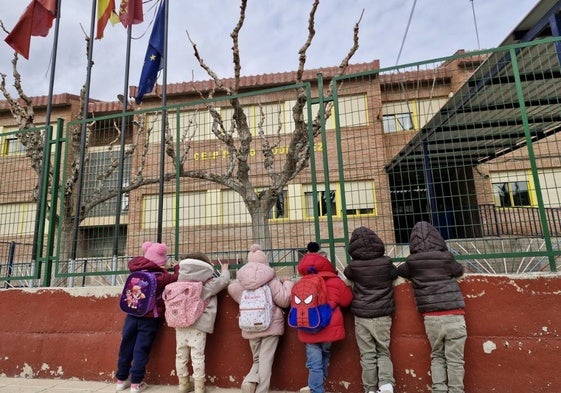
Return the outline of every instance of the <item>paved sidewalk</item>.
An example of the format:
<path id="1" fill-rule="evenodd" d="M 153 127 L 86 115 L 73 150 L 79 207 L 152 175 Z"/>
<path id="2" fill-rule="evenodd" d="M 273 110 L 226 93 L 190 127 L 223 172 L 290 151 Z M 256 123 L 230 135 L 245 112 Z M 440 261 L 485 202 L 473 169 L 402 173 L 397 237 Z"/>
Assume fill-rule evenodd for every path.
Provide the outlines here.
<path id="1" fill-rule="evenodd" d="M 115 393 L 115 385 L 112 383 L 85 381 L 69 379 L 52 379 L 18 378 L 11 378 L 0 376 L 0 393 L 44 393 L 42 392 L 54 393 Z M 149 393 L 177 393 L 177 387 L 174 385 L 150 385 L 146 392 Z M 207 393 L 239 393 L 241 389 L 228 389 L 211 387 L 207 387 Z M 291 393 L 284 391 L 271 391 L 271 393 Z M 127 389 L 124 393 L 128 393 Z"/>

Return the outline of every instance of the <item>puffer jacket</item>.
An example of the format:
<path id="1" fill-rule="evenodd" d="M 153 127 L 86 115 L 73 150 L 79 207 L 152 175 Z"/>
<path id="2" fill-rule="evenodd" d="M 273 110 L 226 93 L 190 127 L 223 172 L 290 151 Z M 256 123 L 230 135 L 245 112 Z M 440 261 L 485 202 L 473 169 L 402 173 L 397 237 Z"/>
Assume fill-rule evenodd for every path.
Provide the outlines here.
<path id="1" fill-rule="evenodd" d="M 347 307 L 351 304 L 353 297 L 352 291 L 346 284 L 337 274 L 334 268 L 329 260 L 320 254 L 316 253 L 308 253 L 303 256 L 298 265 L 298 271 L 300 275 L 314 274 L 316 273 L 324 278 L 326 286 L 328 301 L 332 309 L 332 315 L 330 324 L 318 332 L 312 333 L 298 330 L 298 340 L 304 343 L 310 343 L 333 342 L 345 339 L 344 317 L 340 307 Z"/>
<path id="2" fill-rule="evenodd" d="M 413 227 L 410 238 L 410 253 L 405 262 L 398 267 L 398 274 L 403 277 L 412 281 L 417 307 L 420 313 L 425 313 L 461 309 L 465 307 L 463 296 L 457 280 L 464 272 L 464 267 L 454 259 L 453 255 L 448 249 L 444 240 L 436 228 L 429 223 L 424 221 L 418 223 Z"/>
<path id="3" fill-rule="evenodd" d="M 237 278 L 228 285 L 228 293 L 239 305 L 243 290 L 247 289 L 249 290 L 256 289 L 264 285 L 268 285 L 271 291 L 272 299 L 275 304 L 273 312 L 273 319 L 268 329 L 260 332 L 249 332 L 242 329 L 242 337 L 246 339 L 250 339 L 274 335 L 284 335 L 284 329 L 285 319 L 283 309 L 290 305 L 290 297 L 292 288 L 294 284 L 290 279 L 282 282 L 277 278 L 274 269 L 270 267 L 267 263 L 255 262 L 247 262 L 237 273 Z"/>
<path id="4" fill-rule="evenodd" d="M 395 310 L 393 282 L 398 276 L 396 267 L 388 256 L 384 255 L 385 251 L 384 243 L 376 233 L 367 227 L 359 227 L 353 231 L 349 244 L 349 254 L 352 259 L 344 269 L 344 275 L 353 282 L 352 290 L 354 296 L 351 305 L 351 311 L 355 316 L 363 318 L 373 318 L 391 315 Z"/>
<path id="5" fill-rule="evenodd" d="M 195 323 L 191 327 L 210 334 L 214 332 L 214 326 L 217 313 L 218 303 L 216 295 L 221 291 L 227 287 L 230 279 L 230 274 L 229 270 L 222 270 L 219 277 L 213 277 L 214 269 L 212 265 L 204 261 L 190 258 L 187 258 L 180 261 L 179 266 L 179 277 L 178 281 L 198 281 L 203 282 L 203 287 L 201 297 L 208 302 L 203 313 Z"/>
<path id="6" fill-rule="evenodd" d="M 131 272 L 145 270 L 156 273 L 162 273 L 156 275 L 157 284 L 156 293 L 157 298 L 156 305 L 157 317 L 152 310 L 143 316 L 147 318 L 153 318 L 155 317 L 163 319 L 165 312 L 165 305 L 161 295 L 166 285 L 171 283 L 177 281 L 179 267 L 178 265 L 174 266 L 174 273 L 172 274 L 168 272 L 166 268 L 160 266 L 143 256 L 139 256 L 131 259 L 128 263 L 128 267 Z"/>

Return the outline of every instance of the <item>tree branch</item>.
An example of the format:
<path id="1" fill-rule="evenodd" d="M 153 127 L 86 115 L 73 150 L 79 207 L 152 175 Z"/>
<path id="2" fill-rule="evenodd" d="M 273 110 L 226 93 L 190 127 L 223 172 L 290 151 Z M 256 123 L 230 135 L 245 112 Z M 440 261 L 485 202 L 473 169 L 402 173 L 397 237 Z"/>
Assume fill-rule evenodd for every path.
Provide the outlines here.
<path id="1" fill-rule="evenodd" d="M 303 74 L 305 69 L 306 57 L 306 53 L 308 49 L 311 45 L 313 38 L 315 35 L 315 31 L 314 27 L 315 23 L 315 14 L 319 5 L 319 0 L 314 0 L 314 2 L 308 18 L 308 35 L 306 41 L 299 51 L 299 64 L 296 79 L 296 83 L 302 83 Z"/>
<path id="2" fill-rule="evenodd" d="M 233 94 L 230 89 L 224 86 L 222 81 L 214 71 L 207 65 L 201 57 L 196 45 L 192 40 L 187 30 L 186 32 L 189 40 L 191 44 L 194 51 L 194 55 L 198 62 L 200 66 L 204 69 L 214 82 L 216 87 L 221 90 L 225 91 L 229 95 Z"/>
<path id="3" fill-rule="evenodd" d="M 240 13 L 237 25 L 236 26 L 230 35 L 233 41 L 232 54 L 233 52 L 234 74 L 234 86 L 233 90 L 234 94 L 238 92 L 241 70 L 241 65 L 239 53 L 239 32 L 243 26 L 245 18 L 245 13 L 247 5 L 247 0 L 242 0 L 240 8 Z"/>

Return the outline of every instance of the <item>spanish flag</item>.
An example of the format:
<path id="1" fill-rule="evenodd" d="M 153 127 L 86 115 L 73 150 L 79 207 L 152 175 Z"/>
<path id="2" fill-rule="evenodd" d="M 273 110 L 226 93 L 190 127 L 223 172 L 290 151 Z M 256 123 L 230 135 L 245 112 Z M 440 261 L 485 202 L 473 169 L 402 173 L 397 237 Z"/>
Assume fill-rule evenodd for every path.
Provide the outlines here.
<path id="1" fill-rule="evenodd" d="M 115 0 L 98 0 L 97 15 L 97 31 L 95 39 L 99 39 L 103 38 L 103 34 L 108 21 L 110 21 L 113 25 L 119 22 L 119 17 L 115 11 Z"/>
<path id="2" fill-rule="evenodd" d="M 31 36 L 47 36 L 57 13 L 57 0 L 32 0 L 22 15 L 17 23 L 5 39 L 5 42 L 9 44 L 17 53 L 21 54 L 24 58 L 28 59 L 30 46 Z"/>

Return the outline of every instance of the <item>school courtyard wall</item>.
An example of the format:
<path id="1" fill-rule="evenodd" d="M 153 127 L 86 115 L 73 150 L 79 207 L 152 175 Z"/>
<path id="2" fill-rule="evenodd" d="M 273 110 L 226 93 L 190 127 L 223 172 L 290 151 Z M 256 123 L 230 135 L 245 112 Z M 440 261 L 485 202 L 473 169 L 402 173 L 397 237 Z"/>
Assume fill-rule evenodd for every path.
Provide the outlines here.
<path id="1" fill-rule="evenodd" d="M 466 317 L 468 336 L 465 353 L 466 393 L 506 392 L 513 393 L 558 393 L 561 385 L 561 374 L 557 372 L 561 342 L 560 336 L 561 318 L 561 274 L 552 273 L 542 275 L 508 276 L 466 275 L 460 282 L 466 301 Z M 113 381 L 124 315 L 118 308 L 119 287 L 87 287 L 75 288 L 0 289 L 0 309 L 3 313 L 0 328 L 0 374 L 11 377 L 69 379 Z M 393 320 L 391 349 L 396 381 L 396 393 L 430 392 L 430 348 L 425 336 L 421 317 L 416 311 L 411 283 L 399 279 L 395 286 L 396 312 Z M 207 385 L 229 388 L 239 387 L 251 363 L 251 355 L 247 341 L 242 339 L 237 324 L 237 306 L 224 290 L 219 296 L 219 310 L 214 333 L 208 337 L 206 352 Z M 327 387 L 328 392 L 362 393 L 360 358 L 354 337 L 352 316 L 347 308 L 344 312 L 347 335 L 345 341 L 334 343 Z M 288 328 L 281 339 L 273 368 L 272 389 L 294 391 L 307 384 L 304 345 L 298 341 L 295 330 Z M 157 339 L 148 366 L 147 383 L 176 385 L 175 368 L 175 337 L 173 328 L 163 326 Z"/>

